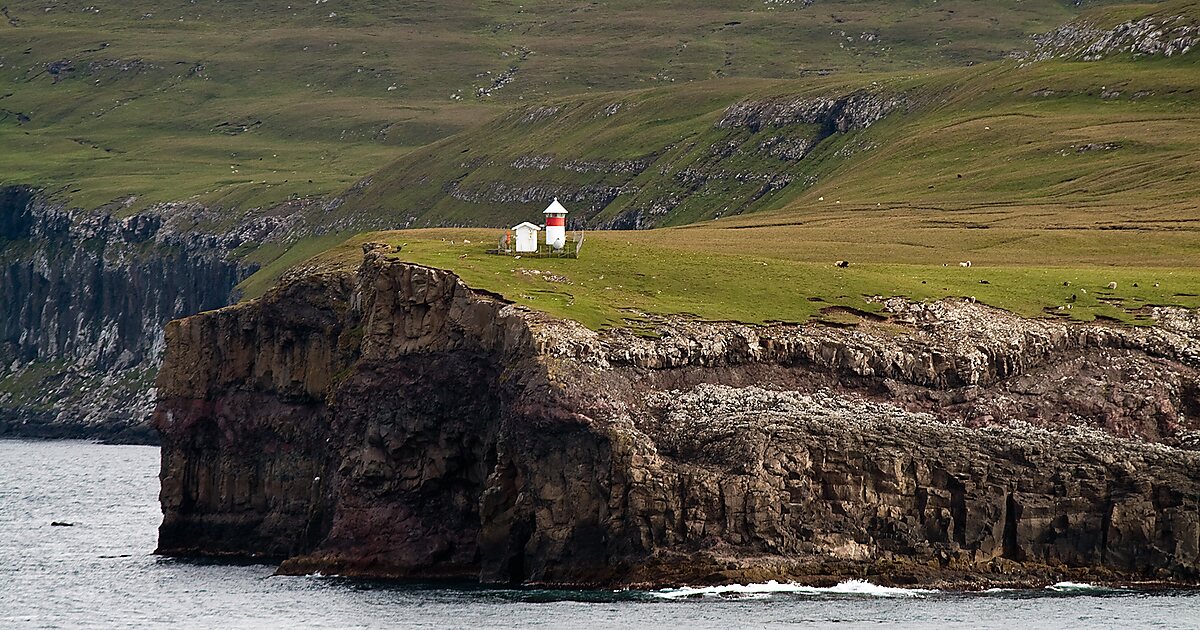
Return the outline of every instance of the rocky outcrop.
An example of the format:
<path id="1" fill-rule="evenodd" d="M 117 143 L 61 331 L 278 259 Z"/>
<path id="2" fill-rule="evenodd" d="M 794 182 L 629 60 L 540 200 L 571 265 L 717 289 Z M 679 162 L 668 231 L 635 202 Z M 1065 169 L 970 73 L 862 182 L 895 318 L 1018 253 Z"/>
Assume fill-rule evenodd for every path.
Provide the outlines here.
<path id="1" fill-rule="evenodd" d="M 717 128 L 748 128 L 755 132 L 770 127 L 780 128 L 799 124 L 816 125 L 822 130 L 814 143 L 836 132 L 866 129 L 892 112 L 906 106 L 906 100 L 903 96 L 861 91 L 844 96 L 820 98 L 795 97 L 741 102 L 729 107 L 716 124 Z"/>
<path id="2" fill-rule="evenodd" d="M 504 204 L 524 204 L 539 203 L 544 199 L 560 198 L 584 206 L 580 210 L 590 215 L 600 210 L 621 195 L 636 192 L 638 187 L 630 185 L 613 186 L 598 184 L 590 184 L 579 186 L 546 183 L 516 186 L 496 181 L 479 188 L 467 188 L 455 182 L 450 184 L 446 191 L 450 197 L 460 201 L 479 204 L 491 203 Z"/>
<path id="3" fill-rule="evenodd" d="M 155 420 L 163 440 L 161 553 L 176 555 L 257 555 L 283 558 L 282 571 L 412 578 L 469 578 L 485 582 L 596 585 L 702 583 L 774 579 L 824 582 L 850 576 L 897 584 L 1021 585 L 1069 579 L 1194 581 L 1200 577 L 1200 484 L 1191 473 L 1200 462 L 1191 436 L 1200 424 L 1197 390 L 1200 347 L 1194 313 L 1164 310 L 1155 329 L 1132 329 L 1024 320 L 969 302 L 889 303 L 890 318 L 849 328 L 664 322 L 653 339 L 620 332 L 599 333 L 516 306 L 468 287 L 450 272 L 403 263 L 381 246 L 369 245 L 358 270 L 298 273 L 260 300 L 171 322 Z"/>
<path id="4" fill-rule="evenodd" d="M 815 151 L 836 141 L 830 139 L 864 131 L 891 114 L 909 110 L 917 105 L 908 95 L 877 90 L 860 90 L 849 93 L 820 96 L 785 96 L 741 101 L 727 107 L 713 126 L 722 135 L 708 146 L 699 144 L 662 151 L 666 157 L 656 163 L 658 178 L 639 180 L 640 187 L 610 201 L 613 206 L 623 202 L 622 209 L 602 223 L 602 227 L 620 229 L 641 229 L 660 225 L 679 209 L 704 198 L 703 212 L 714 212 L 712 219 L 749 212 L 793 186 L 807 187 L 816 182 L 806 159 Z M 843 147 L 837 150 L 842 158 L 854 149 Z"/>
<path id="5" fill-rule="evenodd" d="M 177 207 L 119 217 L 109 212 L 74 212 L 53 203 L 26 187 L 0 189 L 0 295 L 8 297 L 0 303 L 0 433 L 52 437 L 95 437 L 128 441 L 153 441 L 156 437 L 147 420 L 155 397 L 151 386 L 163 347 L 161 327 L 171 319 L 228 304 L 232 289 L 250 271 L 229 259 L 230 237 L 217 238 L 172 227 L 168 217 L 184 215 Z"/>
<path id="6" fill-rule="evenodd" d="M 1048 33 L 1034 38 L 1035 49 L 1021 57 L 1027 61 L 1039 61 L 1056 58 L 1095 61 L 1114 55 L 1128 54 L 1134 57 L 1170 57 L 1187 54 L 1200 43 L 1200 24 L 1195 17 L 1186 15 L 1152 16 L 1126 21 L 1109 28 L 1100 27 L 1085 19 L 1070 22 Z"/>
<path id="7" fill-rule="evenodd" d="M 547 154 L 519 156 L 508 165 L 515 170 L 532 169 L 541 171 L 553 167 L 557 167 L 567 171 L 583 174 L 605 174 L 638 175 L 650 167 L 658 156 L 652 155 L 636 159 L 596 160 L 570 160 L 560 161 L 555 156 Z"/>

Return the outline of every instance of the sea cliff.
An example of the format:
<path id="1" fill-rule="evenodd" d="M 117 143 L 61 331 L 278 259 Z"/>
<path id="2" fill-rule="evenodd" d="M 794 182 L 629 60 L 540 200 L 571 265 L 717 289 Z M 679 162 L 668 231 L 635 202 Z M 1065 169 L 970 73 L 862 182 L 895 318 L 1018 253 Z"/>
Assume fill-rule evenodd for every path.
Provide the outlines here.
<path id="1" fill-rule="evenodd" d="M 279 557 L 282 572 L 588 586 L 691 584 L 778 579 L 822 583 L 858 576 L 884 583 L 979 587 L 1047 583 L 1064 579 L 1192 582 L 1200 577 L 1200 490 L 1196 430 L 1200 423 L 1200 322 L 1192 312 L 1155 310 L 1158 326 L 1134 328 L 1022 319 L 969 301 L 887 302 L 888 317 L 847 327 L 661 321 L 651 337 L 622 330 L 595 332 L 470 288 L 450 272 L 407 263 L 384 245 L 368 244 L 357 269 L 297 271 L 262 298 L 170 323 L 154 421 L 162 437 L 160 554 Z"/>
<path id="2" fill-rule="evenodd" d="M 123 442 L 151 443 L 158 437 L 147 420 L 154 404 L 153 380 L 163 352 L 162 326 L 172 319 L 229 304 L 231 292 L 254 269 L 231 258 L 230 253 L 245 237 L 237 232 L 218 237 L 191 230 L 199 208 L 190 204 L 166 204 L 141 212 L 131 212 L 122 206 L 87 211 L 69 208 L 28 186 L 0 187 L 0 333 L 0 436 L 92 438 Z"/>

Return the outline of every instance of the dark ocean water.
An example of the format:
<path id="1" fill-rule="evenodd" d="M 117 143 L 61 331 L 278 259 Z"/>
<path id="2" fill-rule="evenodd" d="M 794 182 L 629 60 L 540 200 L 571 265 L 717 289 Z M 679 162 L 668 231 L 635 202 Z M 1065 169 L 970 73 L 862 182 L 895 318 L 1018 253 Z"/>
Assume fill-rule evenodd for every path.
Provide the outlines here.
<path id="1" fill-rule="evenodd" d="M 101 446 L 80 442 L 0 441 L 0 628 L 212 628 L 280 628 L 297 627 L 366 628 L 716 628 L 857 627 L 948 628 L 1200 628 L 1200 593 L 1184 591 L 1148 593 L 1064 585 L 1055 589 L 977 594 L 902 591 L 855 583 L 824 590 L 778 585 L 662 592 L 577 592 L 383 584 L 328 577 L 273 577 L 273 566 L 188 562 L 152 556 L 160 514 L 157 502 L 158 449 L 151 447 Z M 74 523 L 74 527 L 51 527 L 52 520 Z"/>

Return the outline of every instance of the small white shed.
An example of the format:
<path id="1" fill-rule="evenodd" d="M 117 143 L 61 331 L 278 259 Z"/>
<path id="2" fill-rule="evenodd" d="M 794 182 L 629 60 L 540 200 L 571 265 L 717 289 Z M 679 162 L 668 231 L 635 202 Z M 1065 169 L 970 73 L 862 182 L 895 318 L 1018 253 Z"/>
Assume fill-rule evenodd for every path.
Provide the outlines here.
<path id="1" fill-rule="evenodd" d="M 540 227 L 529 222 L 524 222 L 512 228 L 512 230 L 515 235 L 515 251 L 519 253 L 522 252 L 536 252 L 538 249 L 538 234 Z"/>

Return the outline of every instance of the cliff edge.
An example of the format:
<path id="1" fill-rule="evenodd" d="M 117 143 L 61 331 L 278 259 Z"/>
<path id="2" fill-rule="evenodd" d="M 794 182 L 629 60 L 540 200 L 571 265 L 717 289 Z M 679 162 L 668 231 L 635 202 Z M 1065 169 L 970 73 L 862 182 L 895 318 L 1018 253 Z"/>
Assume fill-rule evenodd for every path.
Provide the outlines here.
<path id="1" fill-rule="evenodd" d="M 1194 582 L 1200 575 L 1200 453 L 1200 319 L 1193 313 L 1162 308 L 1152 329 L 1026 320 L 967 301 L 887 302 L 890 318 L 847 327 L 663 321 L 652 339 L 621 330 L 598 333 L 473 290 L 449 272 L 402 262 L 385 246 L 367 244 L 359 269 L 295 273 L 261 299 L 170 323 L 154 421 L 162 437 L 160 554 L 276 557 L 283 572 L 589 586 L 693 584 L 776 579 L 823 583 L 860 576 L 882 583 L 964 587 L 1041 584 L 1065 579 Z"/>

